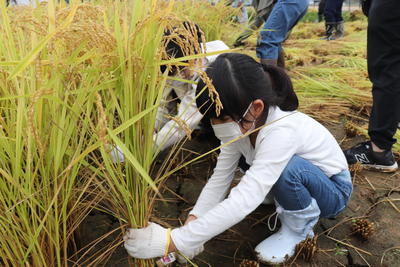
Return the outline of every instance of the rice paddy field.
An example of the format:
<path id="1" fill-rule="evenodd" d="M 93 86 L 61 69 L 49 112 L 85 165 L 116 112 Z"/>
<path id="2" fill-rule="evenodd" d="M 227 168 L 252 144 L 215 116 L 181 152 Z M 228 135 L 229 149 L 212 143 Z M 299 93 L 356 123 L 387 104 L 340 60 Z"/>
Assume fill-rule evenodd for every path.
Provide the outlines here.
<path id="1" fill-rule="evenodd" d="M 176 227 L 182 224 L 212 171 L 217 155 L 215 139 L 203 130 L 188 131 L 184 140 L 167 151 L 160 152 L 153 144 L 154 127 L 158 108 L 163 96 L 163 89 L 170 78 L 160 72 L 160 65 L 181 65 L 194 68 L 193 61 L 205 54 L 175 59 L 165 59 L 163 34 L 165 29 L 172 29 L 186 20 L 199 25 L 204 33 L 205 41 L 222 40 L 231 48 L 235 39 L 246 26 L 236 23 L 234 19 L 239 11 L 221 2 L 214 5 L 202 0 L 163 1 L 149 0 L 99 1 L 72 1 L 68 4 L 56 1 L 41 3 L 36 7 L 0 5 L 0 266 L 155 266 L 153 261 L 141 261 L 130 258 L 123 247 L 122 235 L 128 227 L 143 227 L 151 220 L 164 226 Z M 366 19 L 359 10 L 345 13 L 345 37 L 332 41 L 319 40 L 324 30 L 324 24 L 312 22 L 317 15 L 312 8 L 284 43 L 286 66 L 300 100 L 300 109 L 327 126 L 344 149 L 367 138 L 367 123 L 372 101 L 366 61 Z M 321 219 L 315 228 L 316 237 L 299 247 L 295 257 L 287 261 L 286 266 L 400 266 L 400 234 L 398 230 L 400 218 L 400 174 L 381 174 L 364 170 L 359 166 L 352 166 L 354 192 L 347 210 L 334 219 Z M 186 266 L 258 266 L 253 248 L 270 234 L 266 220 L 274 211 L 273 206 L 262 205 L 243 221 L 206 244 L 205 251 Z M 232 50 L 255 57 L 256 32 L 243 47 Z M 126 157 L 123 164 L 112 161 L 111 151 L 117 144 Z M 194 49 L 192 43 L 182 41 L 181 45 L 188 51 Z M 398 142 L 393 148 L 396 155 L 400 155 L 400 147 Z"/>

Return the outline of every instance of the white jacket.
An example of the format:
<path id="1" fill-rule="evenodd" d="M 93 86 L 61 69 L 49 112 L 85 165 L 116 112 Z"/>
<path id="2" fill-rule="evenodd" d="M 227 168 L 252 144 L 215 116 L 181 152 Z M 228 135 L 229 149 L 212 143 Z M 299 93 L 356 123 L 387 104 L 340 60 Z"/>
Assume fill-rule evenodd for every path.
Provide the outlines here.
<path id="1" fill-rule="evenodd" d="M 36 7 L 37 3 L 46 2 L 48 1 L 44 0 L 14 0 L 16 1 L 10 0 L 9 5 L 12 6 L 29 6 Z"/>
<path id="2" fill-rule="evenodd" d="M 328 130 L 312 118 L 300 112 L 283 112 L 277 107 L 270 108 L 266 124 L 272 123 L 259 131 L 254 149 L 248 136 L 221 149 L 213 174 L 202 191 L 194 208 L 190 213 L 199 218 L 185 225 L 172 231 L 172 238 L 177 249 L 183 248 L 190 250 L 197 248 L 213 237 L 221 233 L 239 222 L 260 205 L 279 177 L 293 155 L 297 155 L 309 161 L 318 167 L 329 177 L 348 169 L 345 157 L 337 142 Z M 229 196 L 225 198 L 230 186 L 241 154 L 245 156 L 247 163 L 252 165 L 242 178 L 238 185 L 231 190 Z"/>

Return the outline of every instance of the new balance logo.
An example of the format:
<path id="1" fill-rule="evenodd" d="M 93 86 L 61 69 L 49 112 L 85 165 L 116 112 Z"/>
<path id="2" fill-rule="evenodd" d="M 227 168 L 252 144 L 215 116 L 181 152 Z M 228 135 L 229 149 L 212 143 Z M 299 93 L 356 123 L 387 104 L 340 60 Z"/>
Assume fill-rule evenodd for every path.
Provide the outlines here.
<path id="1" fill-rule="evenodd" d="M 368 163 L 370 162 L 367 157 L 366 154 L 362 153 L 363 154 L 355 154 L 355 157 L 358 162 L 363 163 L 363 164 Z"/>

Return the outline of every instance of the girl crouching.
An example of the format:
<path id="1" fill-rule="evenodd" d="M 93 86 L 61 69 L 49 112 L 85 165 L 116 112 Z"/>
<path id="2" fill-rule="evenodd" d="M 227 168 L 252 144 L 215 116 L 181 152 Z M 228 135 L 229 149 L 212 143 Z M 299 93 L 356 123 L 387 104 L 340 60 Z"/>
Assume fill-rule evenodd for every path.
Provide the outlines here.
<path id="1" fill-rule="evenodd" d="M 204 243 L 242 220 L 263 202 L 269 192 L 274 196 L 276 210 L 282 226 L 280 230 L 263 241 L 254 248 L 260 261 L 274 264 L 283 262 L 294 254 L 296 244 L 314 235 L 313 228 L 320 217 L 334 217 L 345 209 L 352 191 L 351 178 L 343 152 L 334 138 L 325 127 L 306 115 L 297 111 L 298 101 L 289 78 L 283 70 L 273 66 L 263 65 L 246 55 L 234 53 L 221 54 L 208 68 L 206 72 L 219 95 L 223 107 L 219 114 L 205 87 L 204 81 L 200 81 L 197 87 L 197 105 L 200 111 L 211 123 L 215 134 L 221 141 L 222 147 L 213 173 L 200 195 L 184 226 L 171 230 L 150 222 L 148 227 L 140 229 L 130 229 L 125 236 L 125 247 L 131 256 L 139 258 L 151 258 L 161 256 L 168 252 L 177 251 L 191 258 L 202 251 Z M 233 188 L 227 196 L 239 159 L 243 156 L 250 167 L 245 173 L 238 185 Z"/>

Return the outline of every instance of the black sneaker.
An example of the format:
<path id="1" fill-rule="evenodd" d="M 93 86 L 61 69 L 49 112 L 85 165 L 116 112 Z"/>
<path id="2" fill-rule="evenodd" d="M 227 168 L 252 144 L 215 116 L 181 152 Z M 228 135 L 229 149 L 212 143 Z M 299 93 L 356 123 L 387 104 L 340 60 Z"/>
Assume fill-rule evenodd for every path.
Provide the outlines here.
<path id="1" fill-rule="evenodd" d="M 393 154 L 391 150 L 387 150 L 382 152 L 374 152 L 372 149 L 371 141 L 367 141 L 369 142 L 364 142 L 357 145 L 349 149 L 344 151 L 348 164 L 354 164 L 358 162 L 368 169 L 377 170 L 383 172 L 395 172 L 398 168 L 397 162 L 395 160 Z"/>

